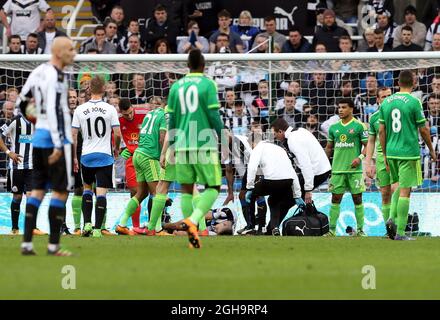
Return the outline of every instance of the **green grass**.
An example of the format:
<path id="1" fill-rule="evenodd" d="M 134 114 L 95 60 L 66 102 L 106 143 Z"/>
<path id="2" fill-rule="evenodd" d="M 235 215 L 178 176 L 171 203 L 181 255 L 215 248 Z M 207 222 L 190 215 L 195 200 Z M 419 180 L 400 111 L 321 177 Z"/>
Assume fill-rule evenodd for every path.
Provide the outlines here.
<path id="1" fill-rule="evenodd" d="M 22 257 L 19 253 L 20 237 L 0 236 L 0 299 L 440 299 L 440 238 L 421 238 L 411 242 L 398 242 L 377 238 L 347 238 L 247 237 L 214 237 L 201 239 L 204 247 L 200 250 L 188 250 L 186 237 L 108 237 L 100 239 L 64 237 L 61 242 L 78 256 L 69 258 L 51 257 L 46 256 L 46 237 L 36 237 L 34 242 L 38 257 Z M 61 284 L 64 275 L 61 270 L 64 265 L 73 265 L 76 270 L 76 290 L 63 290 Z M 361 268 L 365 265 L 373 265 L 376 270 L 376 290 L 364 290 L 361 285 L 364 275 Z"/>

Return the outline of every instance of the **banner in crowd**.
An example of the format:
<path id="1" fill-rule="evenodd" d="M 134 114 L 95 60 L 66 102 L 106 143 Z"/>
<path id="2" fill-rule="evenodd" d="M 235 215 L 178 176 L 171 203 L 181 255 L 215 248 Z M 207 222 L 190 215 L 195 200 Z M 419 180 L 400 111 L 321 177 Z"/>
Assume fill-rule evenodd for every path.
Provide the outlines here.
<path id="1" fill-rule="evenodd" d="M 281 33 L 287 34 L 290 27 L 294 26 L 298 26 L 305 35 L 312 35 L 314 26 L 316 21 L 315 10 L 316 3 L 314 1 L 294 0 L 277 0 L 273 1 L 255 0 L 242 0 L 238 1 L 230 0 L 217 0 L 216 4 L 219 8 L 228 10 L 231 14 L 233 19 L 233 24 L 237 23 L 239 14 L 243 10 L 250 10 L 254 20 L 254 25 L 259 27 L 264 31 L 264 17 L 271 15 L 276 17 L 277 31 Z M 134 18 L 138 18 L 141 25 L 145 24 L 146 19 L 152 16 L 152 10 L 159 1 L 149 0 L 140 1 L 136 0 L 122 0 L 121 2 L 125 11 L 125 15 L 127 19 Z M 205 1 L 209 6 L 212 1 Z"/>
<path id="2" fill-rule="evenodd" d="M 419 231 L 429 233 L 433 236 L 440 236 L 440 193 L 412 193 L 411 198 L 410 214 L 416 212 L 419 217 Z M 365 210 L 365 223 L 364 230 L 368 236 L 383 236 L 385 232 L 384 222 L 380 211 L 381 203 L 381 198 L 380 193 L 373 192 L 363 194 Z M 124 213 L 125 206 L 130 198 L 129 193 L 111 193 L 107 195 L 108 205 L 106 225 L 109 229 L 113 230 L 117 224 L 121 215 Z M 341 213 L 337 229 L 338 235 L 345 235 L 345 231 L 348 226 L 355 227 L 354 205 L 353 205 L 350 194 L 346 194 L 341 205 Z M 11 232 L 10 209 L 11 194 L 7 193 L 0 193 L 0 234 L 7 234 Z M 49 229 L 47 213 L 50 197 L 48 194 L 41 205 L 37 222 L 37 226 L 42 230 L 47 232 Z M 314 193 L 314 199 L 317 209 L 328 215 L 330 207 L 331 194 L 327 193 Z M 172 221 L 176 221 L 182 218 L 180 211 L 180 196 L 177 194 L 170 194 L 175 201 L 169 212 L 171 216 Z M 234 211 L 237 218 L 237 222 L 235 228 L 237 230 L 245 226 L 245 222 L 241 213 L 240 204 L 237 198 L 235 202 L 228 205 Z M 67 206 L 67 215 L 66 220 L 68 226 L 72 232 L 74 227 L 71 208 L 70 204 L 71 198 L 69 198 Z M 25 199 L 23 199 L 19 224 L 21 231 L 23 231 L 24 221 Z M 141 215 L 141 223 L 147 222 L 147 215 L 146 204 L 144 203 Z M 221 194 L 214 205 L 216 207 L 220 207 L 225 199 L 225 194 Z M 267 222 L 270 216 L 270 211 L 267 214 Z"/>

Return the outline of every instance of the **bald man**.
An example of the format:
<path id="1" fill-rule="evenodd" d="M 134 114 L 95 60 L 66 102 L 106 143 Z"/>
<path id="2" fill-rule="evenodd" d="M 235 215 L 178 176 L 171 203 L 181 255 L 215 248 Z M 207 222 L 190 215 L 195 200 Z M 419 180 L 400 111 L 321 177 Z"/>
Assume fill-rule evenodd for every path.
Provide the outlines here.
<path id="1" fill-rule="evenodd" d="M 51 54 L 51 47 L 53 42 L 55 38 L 63 36 L 66 37 L 68 36 L 62 31 L 56 28 L 56 19 L 55 15 L 52 10 L 46 13 L 43 24 L 43 30 L 38 33 L 38 46 L 42 49 L 44 54 Z"/>
<path id="2" fill-rule="evenodd" d="M 49 205 L 48 213 L 50 228 L 50 234 L 47 254 L 57 256 L 71 256 L 72 252 L 60 248 L 60 230 L 66 214 L 66 208 L 65 204 L 68 196 L 68 190 L 73 188 L 72 163 L 72 146 L 71 117 L 68 105 L 68 78 L 63 72 L 64 68 L 72 64 L 76 53 L 71 40 L 65 37 L 57 37 L 52 44 L 52 56 L 49 63 L 42 64 L 31 73 L 24 86 L 17 101 L 22 112 L 28 120 L 35 122 L 35 132 L 32 143 L 33 147 L 33 162 L 34 166 L 31 196 L 27 199 L 24 238 L 21 248 L 22 255 L 35 255 L 32 240 L 32 228 L 37 217 L 39 207 L 47 191 L 48 185 L 52 190 L 52 198 Z M 35 101 L 35 107 L 31 107 L 28 103 L 33 97 Z"/>

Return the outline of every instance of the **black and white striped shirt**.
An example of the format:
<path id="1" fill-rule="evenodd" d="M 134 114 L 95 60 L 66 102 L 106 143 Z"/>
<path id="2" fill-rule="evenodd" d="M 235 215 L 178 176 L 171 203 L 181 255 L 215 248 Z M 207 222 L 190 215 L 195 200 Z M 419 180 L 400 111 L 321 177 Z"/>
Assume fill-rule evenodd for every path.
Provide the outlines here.
<path id="1" fill-rule="evenodd" d="M 32 123 L 28 121 L 20 114 L 19 114 L 13 118 L 9 124 L 5 124 L 0 128 L 1 134 L 5 137 L 9 137 L 11 144 L 11 151 L 22 156 L 22 163 L 14 163 L 11 158 L 9 161 L 9 169 L 33 169 L 32 156 L 32 139 L 34 131 L 34 127 Z"/>
<path id="2" fill-rule="evenodd" d="M 252 149 L 249 143 L 247 135 L 234 134 L 232 137 L 232 143 L 231 148 L 232 160 L 235 168 L 239 176 L 243 177 L 247 167 Z"/>
<path id="3" fill-rule="evenodd" d="M 68 85 L 67 78 L 63 72 L 50 63 L 44 63 L 32 71 L 25 84 L 17 100 L 17 105 L 23 108 L 27 101 L 33 97 L 35 101 L 36 116 L 35 133 L 33 137 L 32 142 L 34 148 L 62 148 L 66 144 L 71 144 L 72 140 L 71 125 L 71 116 L 68 104 Z"/>
<path id="4" fill-rule="evenodd" d="M 248 132 L 250 128 L 251 123 L 251 119 L 250 115 L 246 112 L 242 113 L 242 115 L 236 115 L 236 114 L 232 112 L 228 117 L 224 117 L 224 121 L 225 127 L 229 128 L 232 132 L 233 134 L 238 135 L 246 135 Z"/>

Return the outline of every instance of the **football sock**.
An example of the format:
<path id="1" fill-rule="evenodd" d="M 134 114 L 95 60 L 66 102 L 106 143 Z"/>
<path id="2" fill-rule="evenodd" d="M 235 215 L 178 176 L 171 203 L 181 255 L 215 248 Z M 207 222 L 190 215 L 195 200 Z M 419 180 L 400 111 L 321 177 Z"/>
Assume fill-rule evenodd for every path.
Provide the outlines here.
<path id="1" fill-rule="evenodd" d="M 201 220 L 199 222 L 198 228 L 201 232 L 202 231 L 206 230 L 206 223 L 205 216 L 203 216 Z M 198 204 L 200 200 L 200 194 L 196 194 L 198 195 L 193 196 L 193 208 L 197 207 Z"/>
<path id="2" fill-rule="evenodd" d="M 75 229 L 79 229 L 81 226 L 81 214 L 82 200 L 82 196 L 74 195 L 72 198 L 71 205 L 73 214 L 73 218 L 75 227 Z"/>
<path id="3" fill-rule="evenodd" d="M 40 206 L 41 202 L 38 198 L 31 197 L 27 199 L 26 210 L 25 221 L 24 238 L 23 242 L 28 243 L 32 241 L 33 230 L 36 223 L 39 206 Z"/>
<path id="4" fill-rule="evenodd" d="M 200 196 L 200 199 L 190 218 L 191 222 L 192 222 L 197 225 L 200 220 L 205 217 L 206 213 L 211 209 L 218 196 L 219 192 L 215 189 L 211 188 L 207 188 Z"/>
<path id="5" fill-rule="evenodd" d="M 140 226 L 140 218 L 141 206 L 138 206 L 131 217 L 132 221 L 133 228 L 134 227 L 139 228 Z"/>
<path id="6" fill-rule="evenodd" d="M 400 195 L 400 187 L 398 187 L 394 192 L 392 196 L 390 211 L 390 215 L 389 218 L 393 220 L 396 224 L 397 214 L 397 210 L 398 202 Z"/>
<path id="7" fill-rule="evenodd" d="M 82 210 L 84 217 L 84 224 L 89 223 L 91 223 L 92 218 L 93 202 L 93 192 L 90 190 L 86 190 L 83 192 L 82 201 Z"/>
<path id="8" fill-rule="evenodd" d="M 267 206 L 266 201 L 264 197 L 259 197 L 261 198 L 257 199 L 257 221 L 256 221 L 260 229 L 266 226 L 266 222 Z"/>
<path id="9" fill-rule="evenodd" d="M 155 229 L 157 222 L 160 221 L 161 214 L 165 206 L 166 201 L 167 199 L 167 195 L 165 194 L 161 194 L 157 193 L 152 202 L 152 206 L 150 218 L 148 225 L 148 230 L 152 230 Z"/>
<path id="10" fill-rule="evenodd" d="M 246 200 L 242 199 L 244 200 L 240 200 L 242 211 L 244 217 L 247 225 L 249 227 L 251 226 L 251 222 L 249 214 L 250 210 L 249 204 L 248 204 Z"/>
<path id="11" fill-rule="evenodd" d="M 357 225 L 357 230 L 363 230 L 364 222 L 364 205 L 362 204 L 358 205 L 355 205 L 355 214 Z"/>
<path id="12" fill-rule="evenodd" d="M 382 211 L 384 222 L 386 223 L 389 218 L 390 214 L 390 210 L 391 204 L 389 203 L 385 204 L 383 204 L 382 207 Z"/>
<path id="13" fill-rule="evenodd" d="M 330 209 L 330 232 L 331 230 L 334 234 L 336 232 L 336 228 L 340 212 L 340 204 L 336 204 L 332 203 Z"/>
<path id="14" fill-rule="evenodd" d="M 106 225 L 107 210 L 107 206 L 104 213 L 104 215 L 103 220 L 101 226 L 101 230 L 105 230 L 106 228 L 105 223 Z"/>
<path id="15" fill-rule="evenodd" d="M 97 196 L 97 198 L 95 208 L 95 229 L 101 229 L 105 215 L 106 211 L 107 203 L 106 196 Z"/>
<path id="16" fill-rule="evenodd" d="M 48 251 L 52 252 L 56 252 L 60 248 L 59 244 L 50 244 L 49 242 L 48 247 Z"/>
<path id="17" fill-rule="evenodd" d="M 65 202 L 61 200 L 52 198 L 50 202 L 48 214 L 49 218 L 50 229 L 49 242 L 51 244 L 58 244 L 60 241 L 60 231 L 62 223 L 63 223 L 66 210 Z"/>
<path id="18" fill-rule="evenodd" d="M 410 202 L 410 198 L 400 197 L 399 198 L 397 208 L 397 234 L 401 236 L 405 235 L 405 231 L 407 223 Z"/>
<path id="19" fill-rule="evenodd" d="M 162 216 L 161 214 L 159 220 L 158 218 L 156 223 L 155 230 L 156 232 L 160 232 L 162 229 Z"/>
<path id="20" fill-rule="evenodd" d="M 154 200 L 154 195 L 150 194 L 148 198 L 147 206 L 148 214 L 150 217 L 151 215 L 152 210 L 153 198 Z"/>
<path id="21" fill-rule="evenodd" d="M 181 204 L 182 214 L 184 218 L 185 219 L 191 216 L 191 215 L 193 211 L 193 204 L 192 200 L 193 200 L 193 194 L 183 193 L 181 197 Z"/>
<path id="22" fill-rule="evenodd" d="M 21 199 L 16 199 L 12 198 L 11 205 L 10 204 L 11 215 L 12 229 L 19 229 L 18 222 L 19 224 L 20 207 L 21 203 Z"/>
<path id="23" fill-rule="evenodd" d="M 135 195 L 134 197 L 131 198 L 127 204 L 125 211 L 120 221 L 119 225 L 125 227 L 127 224 L 128 219 L 130 218 L 139 206 L 139 202 Z"/>

